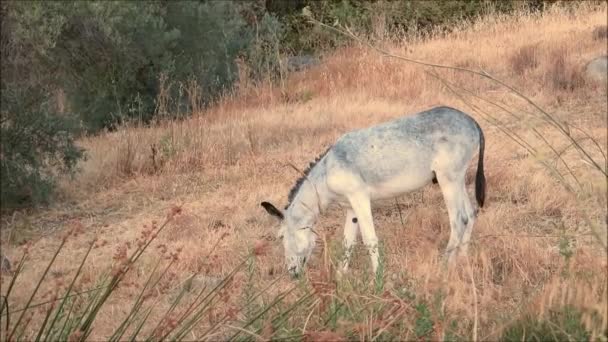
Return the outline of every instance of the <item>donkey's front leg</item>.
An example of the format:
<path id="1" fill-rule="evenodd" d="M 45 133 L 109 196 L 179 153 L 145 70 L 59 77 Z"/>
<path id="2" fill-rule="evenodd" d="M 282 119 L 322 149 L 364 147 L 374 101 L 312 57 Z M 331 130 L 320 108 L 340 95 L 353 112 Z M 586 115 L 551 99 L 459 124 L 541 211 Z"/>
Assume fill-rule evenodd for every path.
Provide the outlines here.
<path id="1" fill-rule="evenodd" d="M 354 245 L 356 243 L 357 235 L 359 228 L 358 220 L 353 210 L 349 208 L 347 211 L 344 229 L 344 239 L 343 243 L 344 247 L 344 260 L 343 258 L 341 269 L 343 273 L 347 272 Z"/>
<path id="2" fill-rule="evenodd" d="M 379 265 L 378 240 L 375 231 L 371 209 L 370 199 L 368 195 L 364 193 L 358 193 L 347 197 L 350 203 L 358 220 L 360 230 L 361 230 L 362 239 L 370 254 L 373 273 L 375 274 Z"/>

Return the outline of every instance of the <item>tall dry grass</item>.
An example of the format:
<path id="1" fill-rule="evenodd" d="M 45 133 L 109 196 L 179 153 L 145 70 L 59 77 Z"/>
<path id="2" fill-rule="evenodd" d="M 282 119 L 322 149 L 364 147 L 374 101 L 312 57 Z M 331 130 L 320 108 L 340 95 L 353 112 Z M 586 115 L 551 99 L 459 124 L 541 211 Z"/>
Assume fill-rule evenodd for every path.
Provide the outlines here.
<path id="1" fill-rule="evenodd" d="M 221 277 L 238 265 L 234 253 L 252 248 L 260 250 L 249 274 L 235 274 L 236 281 L 261 290 L 283 273 L 281 246 L 273 240 L 275 225 L 258 207 L 260 200 L 284 202 L 289 188 L 298 176 L 287 164 L 305 165 L 344 132 L 441 104 L 466 109 L 468 104 L 441 81 L 417 66 L 382 57 L 363 46 L 354 46 L 326 55 L 321 66 L 291 75 L 279 86 L 246 84 L 213 107 L 185 120 L 160 122 L 152 127 L 124 126 L 113 132 L 81 140 L 89 155 L 78 178 L 62 183 L 62 204 L 38 213 L 14 216 L 3 223 L 5 230 L 32 229 L 31 263 L 21 276 L 27 283 L 14 290 L 14 299 L 27 299 L 28 281 L 35 279 L 60 241 L 56 233 L 38 233 L 38 227 L 56 226 L 61 231 L 67 219 L 79 219 L 87 228 L 81 238 L 68 241 L 53 270 L 59 279 L 75 272 L 74 257 L 86 250 L 88 240 L 94 236 L 107 243 L 94 250 L 81 276 L 93 283 L 99 271 L 107 266 L 115 248 L 138 236 L 133 229 L 152 219 L 159 219 L 167 208 L 180 203 L 184 213 L 173 221 L 174 229 L 157 240 L 169 250 L 182 250 L 170 287 L 175 289 L 192 274 L 202 270 L 206 277 Z M 381 278 L 383 296 L 360 292 L 368 261 L 363 250 L 356 250 L 353 273 L 336 286 L 326 271 L 338 254 L 343 215 L 339 207 L 332 208 L 317 227 L 328 238 L 310 267 L 311 286 L 315 288 L 315 300 L 292 314 L 291 324 L 312 340 L 340 336 L 371 339 L 384 329 L 400 339 L 425 338 L 436 340 L 452 336 L 496 340 L 507 327 L 521 317 L 543 317 L 551 309 L 569 304 L 587 313 L 583 320 L 594 334 L 602 333 L 591 316 L 599 316 L 606 325 L 606 252 L 597 243 L 579 207 L 584 205 L 588 217 L 606 231 L 607 181 L 577 155 L 551 126 L 530 114 L 524 102 L 493 83 L 450 70 L 441 75 L 445 81 L 512 109 L 523 121 L 483 101 L 474 102 L 477 109 L 492 113 L 501 124 L 528 141 L 538 141 L 537 131 L 559 151 L 584 189 L 577 198 L 564 190 L 539 162 L 489 121 L 477 116 L 486 136 L 487 206 L 476 221 L 469 261 L 447 276 L 440 271 L 439 256 L 447 241 L 449 226 L 440 190 L 434 185 L 400 198 L 375 204 L 374 211 L 378 235 L 383 244 L 385 278 Z M 419 60 L 486 71 L 516 87 L 560 120 L 578 127 L 605 147 L 607 119 L 606 85 L 589 82 L 580 77 L 585 61 L 606 53 L 606 40 L 593 33 L 597 26 L 605 23 L 606 5 L 596 8 L 583 4 L 573 12 L 556 7 L 543 14 L 523 13 L 515 17 L 492 16 L 467 24 L 444 36 L 428 39 L 405 37 L 397 43 L 381 42 L 390 52 Z M 133 288 L 123 287 L 100 313 L 97 321 L 109 327 L 129 313 L 121 304 L 133 297 L 155 263 L 154 254 L 143 256 L 132 280 Z M 357 313 L 334 323 L 331 336 L 325 321 L 335 299 Z M 264 298 L 268 301 L 292 284 L 281 278 Z M 589 139 L 582 139 L 585 148 L 599 161 L 602 156 Z M 385 317 L 370 308 L 379 303 L 395 311 Z M 5 253 L 15 259 L 24 247 L 12 246 Z M 91 336 L 100 339 L 112 333 L 100 327 Z M 560 171 L 567 172 L 558 158 L 551 161 Z M 234 289 L 233 304 L 246 289 Z M 169 307 L 169 301 L 159 301 L 160 308 Z M 269 336 L 272 326 L 257 335 Z M 204 258 L 211 251 L 211 263 Z"/>

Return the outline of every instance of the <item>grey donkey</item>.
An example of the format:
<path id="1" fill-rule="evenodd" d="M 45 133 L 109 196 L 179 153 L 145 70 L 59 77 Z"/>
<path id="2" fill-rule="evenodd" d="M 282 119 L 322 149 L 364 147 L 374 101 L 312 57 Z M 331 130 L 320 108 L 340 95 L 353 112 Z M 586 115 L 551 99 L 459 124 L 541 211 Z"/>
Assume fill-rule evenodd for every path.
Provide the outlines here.
<path id="1" fill-rule="evenodd" d="M 420 188 L 432 181 L 439 184 L 447 207 L 451 231 L 445 254 L 446 263 L 451 264 L 457 250 L 465 254 L 477 212 L 472 206 L 465 187 L 465 174 L 469 163 L 475 153 L 479 149 L 475 188 L 475 194 L 479 207 L 483 206 L 486 188 L 483 166 L 484 150 L 484 135 L 478 123 L 464 112 L 448 107 L 437 107 L 416 114 L 402 117 L 371 127 L 350 132 L 343 135 L 307 169 L 289 193 L 287 206 L 282 211 L 267 201 L 261 203 L 268 213 L 280 219 L 281 224 L 278 236 L 282 239 L 288 272 L 293 276 L 299 275 L 313 250 L 316 238 L 312 228 L 320 214 L 330 203 L 337 202 L 347 207 L 344 235 L 345 258 L 341 267 L 342 272 L 347 271 L 351 252 L 359 230 L 371 257 L 372 270 L 376 273 L 378 266 L 378 240 L 375 230 L 371 207 L 371 200 L 392 198 Z"/>

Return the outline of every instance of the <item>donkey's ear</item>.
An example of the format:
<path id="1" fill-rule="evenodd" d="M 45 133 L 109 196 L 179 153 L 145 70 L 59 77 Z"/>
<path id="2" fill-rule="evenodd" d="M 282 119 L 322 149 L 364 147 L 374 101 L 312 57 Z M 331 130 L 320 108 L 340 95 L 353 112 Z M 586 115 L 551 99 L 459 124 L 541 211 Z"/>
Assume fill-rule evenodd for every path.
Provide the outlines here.
<path id="1" fill-rule="evenodd" d="M 284 220 L 284 216 L 281 210 L 277 209 L 274 205 L 268 202 L 262 202 L 261 205 L 270 215 L 277 217 L 282 220 L 283 218 Z"/>

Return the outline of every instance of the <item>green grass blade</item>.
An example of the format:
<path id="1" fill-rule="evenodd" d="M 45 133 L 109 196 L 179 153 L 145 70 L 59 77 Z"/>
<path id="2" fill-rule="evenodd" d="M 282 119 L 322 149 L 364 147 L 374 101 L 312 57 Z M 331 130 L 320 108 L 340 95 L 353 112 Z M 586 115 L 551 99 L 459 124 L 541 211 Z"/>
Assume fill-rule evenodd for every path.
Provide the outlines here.
<path id="1" fill-rule="evenodd" d="M 70 308 L 68 312 L 64 321 L 64 323 L 61 329 L 58 333 L 58 336 L 56 337 L 53 335 L 49 337 L 47 337 L 47 340 L 51 341 L 60 340 L 65 340 L 68 338 L 63 338 L 64 333 L 68 327 L 72 313 L 76 303 L 76 300 L 73 300 L 70 306 Z M 70 329 L 67 330 L 70 331 Z"/>
<path id="2" fill-rule="evenodd" d="M 151 336 L 155 336 L 154 335 L 160 326 L 160 325 L 177 306 L 181 301 L 185 295 L 186 291 L 187 293 L 187 288 L 183 285 L 180 291 L 180 292 L 169 308 L 165 313 L 158 321 L 157 325 L 154 328 L 150 334 Z M 194 277 L 196 274 L 189 277 L 187 281 L 191 281 Z M 204 289 L 203 287 L 203 292 L 206 288 L 206 285 Z"/>
<path id="3" fill-rule="evenodd" d="M 80 329 L 82 333 L 81 338 L 84 341 L 90 334 L 94 320 L 95 320 L 100 309 L 123 279 L 126 274 L 130 271 L 132 266 L 147 249 L 150 245 L 166 227 L 171 220 L 171 216 L 165 220 L 165 221 L 142 247 L 135 250 L 125 265 L 125 269 L 121 270 L 111 277 L 109 286 L 94 305 L 90 313 L 87 315 L 85 320 Z"/>
<path id="4" fill-rule="evenodd" d="M 51 323 L 48 328 L 46 336 L 48 337 L 54 327 L 65 304 L 77 280 L 94 245 L 95 241 L 93 240 L 90 244 L 72 280 L 66 291 L 65 295 L 61 301 L 56 311 L 56 313 Z"/>
<path id="5" fill-rule="evenodd" d="M 197 304 L 193 310 L 189 312 L 185 312 L 182 316 L 178 321 L 182 322 L 186 318 L 189 316 L 192 317 L 187 322 L 182 324 L 182 328 L 171 340 L 178 340 L 182 338 L 186 333 L 190 331 L 192 327 L 200 318 L 206 311 L 209 305 L 218 294 L 219 290 L 226 286 L 233 277 L 246 263 L 247 259 L 245 259 L 237 266 L 217 285 Z M 170 331 L 161 338 L 162 341 L 167 338 L 172 331 Z M 202 306 L 201 310 L 199 308 Z"/>
<path id="6" fill-rule="evenodd" d="M 327 326 L 330 323 L 328 322 L 334 321 L 337 316 L 338 312 L 341 310 L 344 305 L 343 303 L 338 303 L 332 313 L 325 321 L 323 324 L 323 327 Z"/>
<path id="7" fill-rule="evenodd" d="M 268 285 L 262 290 L 261 290 L 256 294 L 251 297 L 242 307 L 247 308 L 258 298 L 267 291 L 278 282 L 281 278 L 282 277 L 278 277 Z M 206 336 L 212 332 L 217 326 L 223 322 L 223 319 L 217 322 L 206 330 L 202 335 L 202 336 Z"/>
<path id="8" fill-rule="evenodd" d="M 133 333 L 129 339 L 129 341 L 136 341 L 136 339 L 139 333 L 143 327 L 148 318 L 152 311 L 152 308 L 149 308 L 142 320 L 136 328 Z"/>
<path id="9" fill-rule="evenodd" d="M 41 341 L 40 340 L 45 330 L 46 325 L 48 322 L 53 311 L 54 311 L 54 307 L 51 303 L 51 305 L 47 311 L 47 312 L 43 321 L 43 322 L 39 328 L 39 330 L 38 334 L 35 339 L 35 342 Z"/>
<path id="10" fill-rule="evenodd" d="M 159 259 L 151 272 L 141 291 L 139 292 L 138 296 L 134 302 L 132 307 L 129 313 L 115 331 L 113 335 L 109 339 L 109 341 L 119 341 L 130 324 L 135 315 L 140 308 L 143 303 L 144 294 L 148 288 L 156 271 L 160 265 L 161 261 Z M 150 288 L 153 288 L 164 275 L 173 263 L 172 261 L 167 267 L 163 273 L 157 280 Z"/>
<path id="11" fill-rule="evenodd" d="M 13 287 L 24 266 L 27 255 L 24 253 L 20 261 L 10 282 L 8 287 L 7 292 L 3 297 L 2 305 L 0 308 L 0 323 L 3 316 L 6 315 L 5 330 L 5 340 L 8 341 L 8 337 L 10 324 L 10 313 L 11 315 L 9 304 L 9 297 L 11 293 Z"/>
<path id="12" fill-rule="evenodd" d="M 283 293 L 276 297 L 272 303 L 268 305 L 263 309 L 255 316 L 251 319 L 243 326 L 241 328 L 245 329 L 255 322 L 272 308 L 282 301 L 285 297 L 296 289 L 298 288 L 298 286 L 294 286 L 289 290 Z M 234 335 L 229 338 L 228 341 L 232 341 L 243 331 L 237 331 Z"/>
<path id="13" fill-rule="evenodd" d="M 307 293 L 299 299 L 286 310 L 282 312 L 275 318 L 270 322 L 272 322 L 272 326 L 277 330 L 284 325 L 287 320 L 289 313 L 290 313 L 294 310 L 301 305 L 305 303 L 311 298 L 313 297 L 313 293 Z M 262 329 L 258 329 L 257 333 L 260 333 Z"/>
<path id="14" fill-rule="evenodd" d="M 7 341 L 11 340 L 16 330 L 24 317 L 25 314 L 38 291 L 42 283 L 49 271 L 66 242 L 68 239 L 64 238 L 61 243 L 42 275 L 26 304 L 24 309 L 21 313 L 14 327 L 11 332 L 8 336 Z"/>
<path id="15" fill-rule="evenodd" d="M 79 320 L 78 325 L 81 326 L 84 324 L 84 320 L 88 317 L 87 313 L 88 313 L 92 310 L 94 305 L 96 304 L 99 299 L 99 298 L 104 292 L 101 291 L 104 289 L 108 290 L 106 289 L 111 285 L 107 284 L 107 279 L 109 278 L 109 274 L 106 274 L 101 281 L 101 283 L 106 284 L 104 285 L 99 287 L 100 291 L 93 292 L 92 298 L 87 299 L 88 303 Z"/>
<path id="16" fill-rule="evenodd" d="M 2 300 L 2 306 L 7 308 L 6 322 L 5 331 L 9 331 L 8 330 L 10 323 L 10 316 L 8 300 L 6 296 L 1 296 Z M 0 316 L 0 328 L 2 323 L 2 317 L 4 316 Z"/>
<path id="17" fill-rule="evenodd" d="M 6 299 L 6 307 L 3 303 L 3 305 L 0 309 L 0 315 L 4 315 L 4 311 L 5 307 L 8 315 L 8 299 L 11 293 L 13 287 L 24 266 L 27 255 L 28 254 L 24 254 L 20 260 L 20 261 L 11 280 L 8 287 L 7 292 L 4 296 Z"/>
<path id="18" fill-rule="evenodd" d="M 10 310 L 10 314 L 12 314 L 23 311 L 29 309 L 31 309 L 51 303 L 55 301 L 58 301 L 64 299 L 65 297 L 55 299 L 30 305 L 27 309 L 25 307 L 11 311 Z M 106 286 L 101 286 L 99 287 L 79 292 L 76 292 L 68 296 L 67 297 L 68 298 L 70 298 L 80 296 L 85 294 L 103 289 Z"/>

